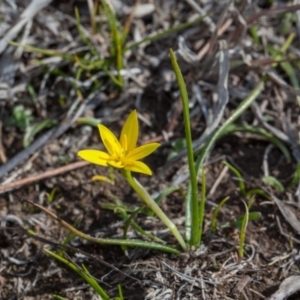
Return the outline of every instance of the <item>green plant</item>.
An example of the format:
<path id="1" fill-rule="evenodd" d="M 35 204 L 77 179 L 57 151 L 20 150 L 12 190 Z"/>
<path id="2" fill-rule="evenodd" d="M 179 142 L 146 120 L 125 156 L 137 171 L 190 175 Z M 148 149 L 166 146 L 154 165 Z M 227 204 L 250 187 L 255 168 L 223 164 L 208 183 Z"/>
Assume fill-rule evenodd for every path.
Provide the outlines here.
<path id="1" fill-rule="evenodd" d="M 191 193 L 190 200 L 187 204 L 186 202 L 188 212 L 191 217 L 191 233 L 188 237 L 188 241 L 191 246 L 199 247 L 201 240 L 201 233 L 200 226 L 202 229 L 202 225 L 200 222 L 200 215 L 205 214 L 199 210 L 198 190 L 197 177 L 194 162 L 194 156 L 192 140 L 191 131 L 190 119 L 189 114 L 189 100 L 187 92 L 185 83 L 180 69 L 175 56 L 174 52 L 170 49 L 170 55 L 172 64 L 177 80 L 179 87 L 182 102 L 183 106 L 183 112 L 185 132 L 187 152 L 189 168 L 190 176 L 190 183 L 191 187 L 190 192 Z"/>
<path id="2" fill-rule="evenodd" d="M 15 105 L 13 109 L 12 116 L 9 117 L 6 122 L 6 125 L 11 126 L 15 126 L 21 129 L 26 129 L 30 124 L 30 123 L 33 119 L 31 110 L 26 109 L 23 105 Z"/>
<path id="3" fill-rule="evenodd" d="M 159 147 L 158 143 L 147 144 L 139 147 L 136 147 L 138 136 L 138 122 L 136 110 L 134 110 L 127 119 L 123 127 L 119 141 L 116 137 L 109 129 L 102 125 L 98 125 L 101 138 L 108 152 L 108 153 L 97 150 L 89 149 L 79 151 L 78 156 L 85 160 L 94 164 L 120 169 L 122 175 L 133 189 L 141 198 L 145 203 L 160 219 L 172 233 L 184 250 L 186 250 L 186 245 L 180 233 L 174 224 L 165 214 L 140 183 L 136 179 L 132 177 L 131 172 L 138 172 L 150 175 L 153 173 L 148 166 L 139 160 L 149 155 Z"/>
<path id="4" fill-rule="evenodd" d="M 105 291 L 91 275 L 88 270 L 83 264 L 81 268 L 79 266 L 66 259 L 63 255 L 58 255 L 55 253 L 47 249 L 43 250 L 50 256 L 55 259 L 64 264 L 70 268 L 85 280 L 103 300 L 109 300 L 110 298 L 108 294 Z"/>

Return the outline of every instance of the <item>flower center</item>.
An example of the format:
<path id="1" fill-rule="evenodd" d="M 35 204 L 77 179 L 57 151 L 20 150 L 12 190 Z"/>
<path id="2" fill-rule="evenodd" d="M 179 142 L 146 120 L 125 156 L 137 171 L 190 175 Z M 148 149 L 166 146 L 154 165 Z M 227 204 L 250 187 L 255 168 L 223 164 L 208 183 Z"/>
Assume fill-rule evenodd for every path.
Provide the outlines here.
<path id="1" fill-rule="evenodd" d="M 115 162 L 119 162 L 124 165 L 126 164 L 126 151 L 122 148 L 120 152 L 118 153 L 116 153 L 110 157 L 110 160 Z"/>

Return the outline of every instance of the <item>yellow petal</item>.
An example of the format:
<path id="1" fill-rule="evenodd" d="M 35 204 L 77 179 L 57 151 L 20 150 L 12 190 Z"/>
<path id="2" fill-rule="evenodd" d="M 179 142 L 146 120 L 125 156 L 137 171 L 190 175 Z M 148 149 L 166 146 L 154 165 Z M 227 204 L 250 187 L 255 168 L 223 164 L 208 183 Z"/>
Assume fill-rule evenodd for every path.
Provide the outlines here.
<path id="1" fill-rule="evenodd" d="M 78 156 L 84 160 L 85 160 L 91 163 L 104 166 L 107 166 L 107 162 L 109 161 L 110 157 L 110 155 L 102 151 L 89 149 L 85 149 L 87 150 L 82 150 L 77 153 Z"/>
<path id="2" fill-rule="evenodd" d="M 102 181 L 112 184 L 110 185 L 114 185 L 114 181 L 113 181 L 106 176 L 100 175 L 95 175 L 90 179 L 93 181 Z"/>
<path id="3" fill-rule="evenodd" d="M 126 159 L 134 161 L 139 160 L 149 155 L 157 149 L 160 145 L 159 143 L 149 143 L 151 144 L 146 144 L 136 148 L 131 151 L 126 157 Z"/>
<path id="4" fill-rule="evenodd" d="M 124 164 L 120 161 L 116 161 L 110 160 L 112 161 L 108 161 L 107 164 L 109 166 L 120 169 L 123 168 L 124 168 Z"/>
<path id="5" fill-rule="evenodd" d="M 120 137 L 120 143 L 123 149 L 128 152 L 135 148 L 137 143 L 139 127 L 138 124 L 137 112 L 135 110 L 130 113 L 122 129 Z"/>
<path id="6" fill-rule="evenodd" d="M 152 172 L 148 166 L 144 163 L 139 161 L 135 161 L 133 164 L 129 164 L 124 167 L 124 169 L 130 171 L 137 172 L 149 175 L 152 175 Z"/>
<path id="7" fill-rule="evenodd" d="M 122 149 L 120 144 L 118 140 L 114 134 L 106 127 L 103 125 L 99 124 L 98 127 L 102 141 L 104 144 L 107 150 L 110 154 L 112 156 L 118 156 L 122 153 Z"/>

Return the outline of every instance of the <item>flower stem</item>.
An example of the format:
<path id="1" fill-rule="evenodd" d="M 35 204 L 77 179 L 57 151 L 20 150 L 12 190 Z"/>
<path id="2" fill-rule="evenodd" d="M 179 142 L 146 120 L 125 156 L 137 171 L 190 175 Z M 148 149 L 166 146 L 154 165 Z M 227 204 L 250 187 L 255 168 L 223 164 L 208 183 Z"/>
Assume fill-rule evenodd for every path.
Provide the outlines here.
<path id="1" fill-rule="evenodd" d="M 131 176 L 131 172 L 123 169 L 121 172 L 124 177 L 137 194 L 139 195 L 149 208 L 153 210 L 153 211 L 157 216 L 166 226 L 171 232 L 184 250 L 184 251 L 188 250 L 185 242 L 182 236 L 175 225 L 165 214 L 144 188 L 136 179 Z"/>

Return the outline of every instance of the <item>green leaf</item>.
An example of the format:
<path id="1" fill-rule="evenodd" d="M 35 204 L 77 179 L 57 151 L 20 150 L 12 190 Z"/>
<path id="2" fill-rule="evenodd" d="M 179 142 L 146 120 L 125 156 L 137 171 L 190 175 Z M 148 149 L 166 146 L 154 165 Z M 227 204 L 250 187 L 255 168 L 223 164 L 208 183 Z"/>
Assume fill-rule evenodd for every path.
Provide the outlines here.
<path id="1" fill-rule="evenodd" d="M 263 182 L 271 186 L 276 189 L 276 190 L 280 192 L 284 192 L 284 188 L 283 186 L 275 177 L 271 176 L 264 176 L 262 179 Z"/>
<path id="2" fill-rule="evenodd" d="M 219 128 L 215 130 L 211 137 L 205 145 L 205 146 L 197 151 L 196 150 L 196 154 L 200 154 L 199 155 L 196 162 L 197 173 L 198 172 L 206 157 L 209 152 L 218 138 L 223 135 L 223 131 L 226 131 L 227 126 L 231 125 L 234 121 L 242 115 L 256 99 L 261 93 L 264 86 L 264 82 L 266 81 L 266 77 L 264 77 L 264 78 L 254 89 L 247 97 L 244 101 L 242 101 L 238 107 L 236 109 L 225 121 Z"/>
<path id="3" fill-rule="evenodd" d="M 260 40 L 258 32 L 258 27 L 255 25 L 254 25 L 250 27 L 250 33 L 252 37 L 254 44 L 259 45 Z"/>
<path id="4" fill-rule="evenodd" d="M 199 214 L 198 191 L 197 174 L 196 174 L 194 158 L 193 145 L 191 131 L 190 117 L 189 110 L 189 99 L 187 91 L 185 82 L 175 56 L 175 55 L 171 48 L 169 52 L 173 69 L 175 73 L 180 92 L 183 110 L 183 114 L 185 133 L 187 152 L 189 169 L 190 177 L 190 183 L 189 185 L 191 190 L 186 201 L 186 210 L 191 208 L 191 232 L 190 239 L 188 239 L 188 243 L 192 246 L 199 246 L 201 241 L 201 232 L 202 224 L 200 224 L 200 215 L 204 215 L 204 211 Z"/>
<path id="5" fill-rule="evenodd" d="M 13 109 L 13 111 L 12 116 L 9 117 L 6 122 L 6 125 L 11 126 L 15 126 L 21 129 L 24 129 L 28 127 L 32 119 L 33 119 L 31 111 L 27 109 L 22 105 L 16 105 Z"/>
<path id="6" fill-rule="evenodd" d="M 225 128 L 222 132 L 221 136 L 223 136 L 237 132 L 245 132 L 253 134 L 262 137 L 273 144 L 280 149 L 288 161 L 291 161 L 291 156 L 288 149 L 283 142 L 282 142 L 277 138 L 275 136 L 268 132 L 264 129 L 259 127 L 255 127 L 247 124 L 247 125 L 230 124 L 230 125 Z"/>
<path id="7" fill-rule="evenodd" d="M 101 4 L 104 10 L 111 33 L 112 37 L 112 42 L 110 50 L 111 50 L 111 54 L 116 60 L 116 65 L 118 72 L 119 70 L 118 78 L 118 82 L 120 87 L 124 86 L 123 85 L 123 79 L 120 73 L 120 71 L 124 68 L 123 55 L 124 50 L 123 47 L 124 42 L 123 37 L 123 33 L 118 27 L 118 20 L 115 13 L 110 5 L 109 6 L 105 0 L 101 0 Z"/>
<path id="8" fill-rule="evenodd" d="M 299 184 L 300 178 L 300 164 L 299 162 L 296 168 L 295 172 L 291 181 L 289 184 L 289 188 L 294 187 L 298 184 Z"/>
<path id="9" fill-rule="evenodd" d="M 235 167 L 228 163 L 229 162 L 224 161 L 223 163 L 230 169 L 239 180 L 239 184 L 240 190 L 243 196 L 246 196 L 247 190 L 246 192 L 246 187 L 244 181 L 244 180 L 241 174 Z"/>
<path id="10" fill-rule="evenodd" d="M 50 256 L 54 258 L 64 264 L 70 268 L 83 278 L 94 290 L 98 295 L 102 297 L 103 300 L 109 300 L 110 298 L 108 295 L 101 287 L 97 282 L 90 274 L 87 269 L 83 266 L 83 270 L 76 265 L 64 258 L 47 249 L 43 250 Z"/>
<path id="11" fill-rule="evenodd" d="M 229 197 L 227 197 L 223 199 L 214 210 L 212 215 L 211 222 L 211 231 L 214 233 L 216 233 L 217 227 L 217 217 L 220 210 L 223 206 L 229 199 Z"/>
<path id="12" fill-rule="evenodd" d="M 268 77 L 264 77 L 260 82 L 255 88 L 246 98 L 225 121 L 220 127 L 215 130 L 210 138 L 204 146 L 200 149 L 194 152 L 199 155 L 196 161 L 195 165 L 195 169 L 198 174 L 203 164 L 206 157 L 211 150 L 213 146 L 217 139 L 221 137 L 224 131 L 226 131 L 227 127 L 231 125 L 234 121 L 242 115 L 256 99 L 262 91 L 264 86 L 264 83 Z M 187 204 L 191 202 L 190 198 L 192 194 L 193 188 L 189 185 L 187 193 Z M 186 214 L 186 219 L 189 220 L 191 213 Z M 186 231 L 188 229 L 186 224 Z"/>
<path id="13" fill-rule="evenodd" d="M 182 138 L 183 139 L 178 139 L 171 143 L 171 145 L 173 148 L 170 152 L 167 158 L 167 160 L 169 160 L 177 155 L 181 150 L 186 149 L 186 140 Z"/>
<path id="14" fill-rule="evenodd" d="M 54 187 L 48 195 L 48 201 L 51 203 L 54 201 L 55 195 L 57 189 Z"/>
<path id="15" fill-rule="evenodd" d="M 53 294 L 52 296 L 54 299 L 61 300 L 68 300 L 68 299 L 58 295 Z"/>
<path id="16" fill-rule="evenodd" d="M 250 212 L 248 217 L 248 221 L 254 221 L 258 220 L 261 216 L 261 213 L 259 212 Z M 243 216 L 239 218 L 233 223 L 232 227 L 236 229 L 240 230 L 243 222 L 244 216 L 243 214 Z"/>
<path id="17" fill-rule="evenodd" d="M 242 259 L 244 255 L 244 247 L 246 235 L 246 230 L 248 225 L 249 217 L 249 209 L 245 202 L 242 199 L 242 201 L 244 204 L 246 212 L 242 218 L 240 229 L 240 233 L 239 238 L 240 236 L 239 243 L 239 251 L 238 249 L 239 255 Z M 253 197 L 252 199 L 254 199 Z"/>
<path id="18" fill-rule="evenodd" d="M 204 15 L 204 16 L 199 17 L 192 21 L 186 22 L 187 23 L 182 23 L 179 25 L 171 28 L 162 32 L 156 33 L 153 35 L 147 35 L 146 38 L 143 39 L 138 41 L 139 42 L 134 42 L 134 43 L 126 47 L 124 51 L 132 50 L 133 49 L 137 47 L 141 44 L 149 42 L 152 42 L 170 35 L 177 32 L 181 31 L 189 27 L 195 26 L 196 25 L 204 20 L 208 15 Z"/>
<path id="19" fill-rule="evenodd" d="M 76 124 L 83 125 L 89 125 L 93 127 L 97 127 L 100 123 L 101 125 L 101 120 L 99 119 L 88 117 L 80 117 L 82 118 L 78 118 L 76 122 L 78 123 Z"/>
<path id="20" fill-rule="evenodd" d="M 35 135 L 44 129 L 47 128 L 54 126 L 56 123 L 57 125 L 57 121 L 55 120 L 48 119 L 34 125 L 27 127 L 25 135 L 23 141 L 23 145 L 25 148 L 29 146 Z"/>
<path id="21" fill-rule="evenodd" d="M 264 190 L 260 188 L 255 188 L 257 189 L 252 189 L 247 191 L 246 196 L 247 198 L 253 195 L 259 195 L 266 198 L 266 199 L 270 199 L 270 197 Z"/>
<path id="22" fill-rule="evenodd" d="M 119 297 L 116 298 L 116 300 L 118 299 L 119 300 L 124 300 L 122 288 L 120 284 L 118 284 L 118 289 Z"/>

